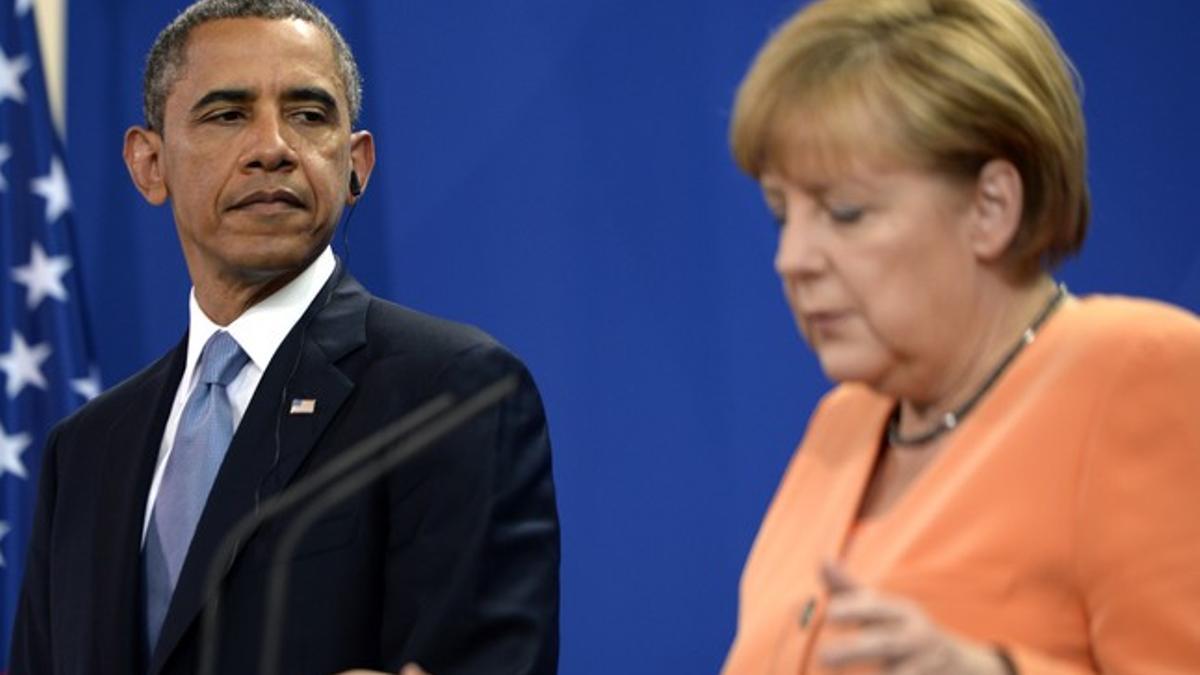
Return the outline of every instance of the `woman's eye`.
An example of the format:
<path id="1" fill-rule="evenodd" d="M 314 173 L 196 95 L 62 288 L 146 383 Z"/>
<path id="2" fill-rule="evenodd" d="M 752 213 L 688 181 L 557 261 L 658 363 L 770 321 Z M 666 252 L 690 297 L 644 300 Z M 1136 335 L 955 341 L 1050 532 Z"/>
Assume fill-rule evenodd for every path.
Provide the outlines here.
<path id="1" fill-rule="evenodd" d="M 782 199 L 778 196 L 773 194 L 767 194 L 764 199 L 765 205 L 772 220 L 778 227 L 782 228 L 786 223 L 786 206 Z"/>
<path id="2" fill-rule="evenodd" d="M 851 206 L 834 205 L 827 208 L 828 212 L 833 220 L 840 224 L 852 224 L 857 222 L 862 218 L 864 211 L 863 207 Z"/>

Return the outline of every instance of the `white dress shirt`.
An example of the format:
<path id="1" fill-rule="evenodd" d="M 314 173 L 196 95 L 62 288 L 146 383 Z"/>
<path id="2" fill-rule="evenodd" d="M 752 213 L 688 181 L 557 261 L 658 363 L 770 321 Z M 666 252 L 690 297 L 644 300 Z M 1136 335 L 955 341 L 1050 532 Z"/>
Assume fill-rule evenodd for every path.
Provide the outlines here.
<path id="1" fill-rule="evenodd" d="M 327 248 L 294 280 L 265 299 L 252 306 L 227 326 L 218 326 L 205 314 L 196 301 L 194 287 L 189 294 L 189 328 L 186 365 L 175 395 L 162 438 L 154 475 L 147 499 L 143 527 L 143 543 L 165 468 L 172 452 L 176 433 L 184 407 L 196 384 L 197 368 L 202 349 L 212 335 L 219 330 L 227 330 L 250 358 L 226 389 L 231 404 L 235 432 L 269 363 L 280 345 L 334 271 L 336 264 L 331 248 Z"/>

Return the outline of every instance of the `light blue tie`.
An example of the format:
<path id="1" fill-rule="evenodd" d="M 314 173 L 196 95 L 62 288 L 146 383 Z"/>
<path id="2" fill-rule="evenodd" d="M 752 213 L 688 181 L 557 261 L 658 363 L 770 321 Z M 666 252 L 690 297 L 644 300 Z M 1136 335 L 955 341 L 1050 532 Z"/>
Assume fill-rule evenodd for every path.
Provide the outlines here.
<path id="1" fill-rule="evenodd" d="M 146 537 L 143 553 L 143 571 L 147 645 L 149 655 L 153 652 L 198 521 L 234 431 L 233 416 L 226 388 L 248 361 L 248 357 L 231 335 L 219 330 L 208 340 L 202 351 L 198 367 L 199 373 L 195 388 L 188 399 L 181 415 L 172 450 L 163 474 Z"/>

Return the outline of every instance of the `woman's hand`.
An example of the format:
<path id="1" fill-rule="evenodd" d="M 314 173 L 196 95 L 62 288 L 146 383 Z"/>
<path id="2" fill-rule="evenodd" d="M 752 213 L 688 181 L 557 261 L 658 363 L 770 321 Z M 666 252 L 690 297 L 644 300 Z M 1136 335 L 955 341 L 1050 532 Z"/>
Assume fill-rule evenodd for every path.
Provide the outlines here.
<path id="1" fill-rule="evenodd" d="M 995 649 L 952 635 L 933 623 L 915 603 L 899 598 L 881 594 L 860 585 L 835 564 L 826 562 L 821 571 L 831 596 L 826 623 L 845 628 L 857 628 L 853 636 L 836 641 L 820 651 L 819 658 L 827 668 L 874 665 L 888 675 L 1015 675 L 1011 668 Z"/>

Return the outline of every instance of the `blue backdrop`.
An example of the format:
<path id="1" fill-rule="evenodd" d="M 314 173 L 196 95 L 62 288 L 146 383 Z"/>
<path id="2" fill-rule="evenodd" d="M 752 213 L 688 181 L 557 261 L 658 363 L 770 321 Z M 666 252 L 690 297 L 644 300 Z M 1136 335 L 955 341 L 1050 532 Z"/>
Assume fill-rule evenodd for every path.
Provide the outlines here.
<path id="1" fill-rule="evenodd" d="M 380 153 L 378 169 L 349 226 L 349 266 L 374 292 L 414 307 L 483 326 L 524 356 L 542 387 L 550 417 L 564 534 L 562 673 L 703 673 L 717 670 L 733 632 L 739 569 L 779 474 L 826 382 L 796 335 L 770 266 L 775 232 L 752 182 L 737 173 L 727 155 L 726 124 L 734 87 L 767 31 L 798 6 L 794 0 L 519 0 L 504 3 L 326 0 L 321 3 L 342 28 L 362 63 L 367 85 L 364 126 L 375 131 Z M 1200 237 L 1196 227 L 1200 41 L 1200 4 L 1189 0 L 1041 0 L 1040 6 L 1083 74 L 1091 133 L 1091 177 L 1096 213 L 1086 253 L 1061 274 L 1075 292 L 1118 292 L 1152 296 L 1200 309 Z M 70 3 L 67 146 L 90 317 L 106 385 L 125 377 L 172 346 L 185 331 L 187 279 L 168 210 L 147 207 L 131 186 L 120 158 L 122 132 L 140 119 L 140 72 L 144 51 L 185 1 L 87 0 Z"/>

